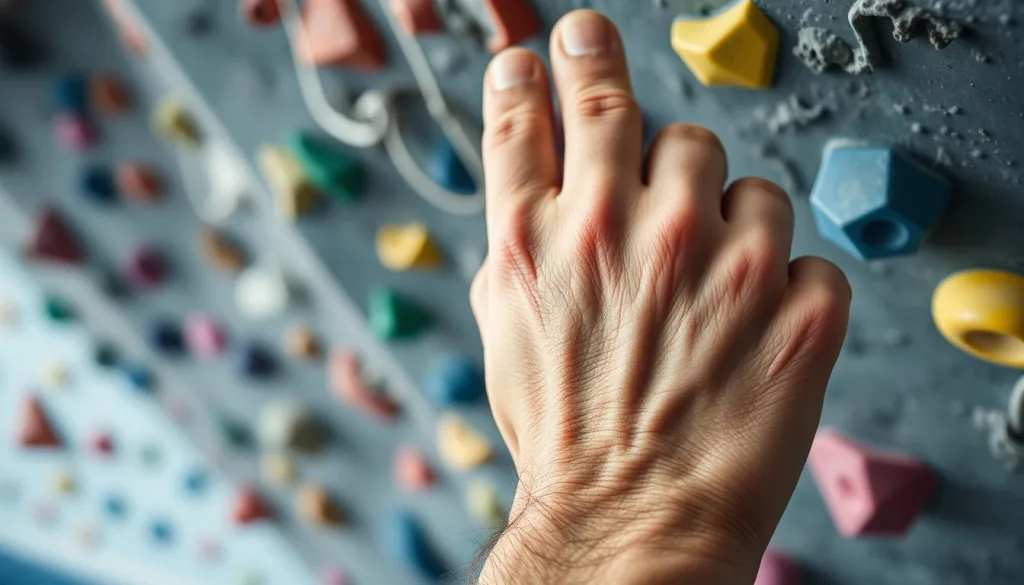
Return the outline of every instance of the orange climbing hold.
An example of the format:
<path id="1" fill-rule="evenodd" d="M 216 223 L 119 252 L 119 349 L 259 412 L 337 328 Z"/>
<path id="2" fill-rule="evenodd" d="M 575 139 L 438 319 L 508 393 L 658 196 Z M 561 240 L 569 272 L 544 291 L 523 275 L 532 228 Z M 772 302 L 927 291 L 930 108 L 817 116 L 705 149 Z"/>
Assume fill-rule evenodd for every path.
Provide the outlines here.
<path id="1" fill-rule="evenodd" d="M 499 52 L 513 45 L 518 44 L 537 33 L 540 28 L 540 22 L 532 6 L 528 0 L 484 0 L 493 23 L 493 33 L 488 42 L 488 49 L 495 53 Z"/>
<path id="2" fill-rule="evenodd" d="M 115 182 L 118 192 L 129 199 L 150 204 L 158 202 L 162 196 L 162 179 L 158 171 L 152 167 L 142 163 L 132 162 L 122 162 L 117 165 L 115 173 Z"/>
<path id="3" fill-rule="evenodd" d="M 43 448 L 60 448 L 62 444 L 61 440 L 50 419 L 39 400 L 33 396 L 28 396 L 23 404 L 18 433 L 18 443 L 24 447 Z"/>
<path id="4" fill-rule="evenodd" d="M 98 112 L 109 115 L 118 115 L 123 114 L 131 108 L 131 97 L 128 90 L 122 82 L 115 77 L 107 75 L 92 77 L 89 82 L 89 97 L 90 105 Z"/>
<path id="5" fill-rule="evenodd" d="M 383 68 L 386 63 L 385 46 L 375 24 L 366 13 L 358 0 L 306 0 L 303 7 L 302 18 L 303 29 L 299 41 L 299 46 L 295 48 L 302 60 L 313 65 L 326 66 L 334 65 L 376 70 Z"/>
<path id="6" fill-rule="evenodd" d="M 330 391 L 340 401 L 345 402 L 383 421 L 391 421 L 398 415 L 398 405 L 388 398 L 368 385 L 363 378 L 359 359 L 355 352 L 349 349 L 336 349 L 331 352 L 328 365 L 328 380 Z"/>
<path id="7" fill-rule="evenodd" d="M 443 27 L 441 21 L 436 12 L 433 0 L 391 0 L 390 5 L 390 10 L 407 34 L 412 36 L 441 31 Z"/>
<path id="8" fill-rule="evenodd" d="M 417 448 L 410 446 L 403 446 L 396 451 L 394 462 L 394 477 L 397 484 L 407 491 L 413 492 L 424 491 L 433 486 L 436 480 L 434 472 L 424 454 Z"/>
<path id="9" fill-rule="evenodd" d="M 232 517 L 236 525 L 247 525 L 256 521 L 272 519 L 273 514 L 271 509 L 256 490 L 250 486 L 246 486 L 241 488 L 236 496 Z"/>
<path id="10" fill-rule="evenodd" d="M 83 259 L 83 253 L 71 229 L 60 214 L 53 207 L 45 207 L 36 217 L 34 231 L 29 241 L 26 251 L 28 255 L 36 259 L 69 264 L 79 264 Z"/>

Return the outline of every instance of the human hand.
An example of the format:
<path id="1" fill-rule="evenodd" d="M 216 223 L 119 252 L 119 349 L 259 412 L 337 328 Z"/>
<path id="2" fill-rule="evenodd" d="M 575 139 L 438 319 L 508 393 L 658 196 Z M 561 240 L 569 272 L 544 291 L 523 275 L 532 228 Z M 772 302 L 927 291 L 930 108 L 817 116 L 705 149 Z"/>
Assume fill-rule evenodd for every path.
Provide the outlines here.
<path id="1" fill-rule="evenodd" d="M 678 124 L 661 131 L 644 165 L 641 112 L 632 95 L 621 39 L 610 21 L 592 11 L 576 11 L 562 19 L 553 32 L 550 53 L 565 126 L 564 179 L 556 152 L 551 96 L 543 63 L 529 51 L 514 48 L 496 57 L 485 78 L 485 157 L 490 255 L 474 282 L 471 298 L 484 343 L 487 386 L 495 418 L 521 476 L 507 531 L 497 541 L 484 567 L 481 582 L 752 583 L 760 558 L 796 485 L 819 419 L 825 388 L 845 336 L 851 292 L 843 273 L 827 261 L 811 257 L 789 261 L 795 219 L 784 190 L 764 179 L 740 179 L 726 188 L 726 157 L 720 141 L 705 128 Z"/>

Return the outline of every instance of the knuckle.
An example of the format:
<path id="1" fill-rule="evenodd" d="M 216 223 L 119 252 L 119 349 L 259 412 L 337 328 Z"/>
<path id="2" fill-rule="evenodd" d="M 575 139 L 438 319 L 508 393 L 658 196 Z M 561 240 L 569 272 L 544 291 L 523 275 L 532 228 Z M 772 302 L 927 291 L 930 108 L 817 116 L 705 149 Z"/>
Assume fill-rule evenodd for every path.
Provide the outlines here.
<path id="1" fill-rule="evenodd" d="M 486 135 L 487 146 L 488 150 L 498 150 L 506 146 L 532 142 L 540 138 L 545 122 L 544 114 L 531 105 L 520 105 L 512 108 L 500 114 L 494 122 L 488 128 Z"/>
<path id="2" fill-rule="evenodd" d="M 710 130 L 702 126 L 680 123 L 676 123 L 665 127 L 659 133 L 656 139 L 656 144 L 666 144 L 686 141 L 699 143 L 719 151 L 724 155 L 725 149 L 717 135 Z"/>
<path id="3" fill-rule="evenodd" d="M 757 177 L 744 177 L 735 181 L 729 191 L 740 193 L 747 192 L 756 192 L 771 197 L 783 205 L 792 215 L 793 209 L 792 203 L 786 191 L 780 186 L 773 182 L 763 178 Z"/>
<path id="4" fill-rule="evenodd" d="M 584 122 L 595 121 L 633 121 L 640 118 L 639 106 L 633 96 L 629 91 L 620 88 L 599 86 L 582 90 L 578 93 L 575 104 L 577 116 Z"/>

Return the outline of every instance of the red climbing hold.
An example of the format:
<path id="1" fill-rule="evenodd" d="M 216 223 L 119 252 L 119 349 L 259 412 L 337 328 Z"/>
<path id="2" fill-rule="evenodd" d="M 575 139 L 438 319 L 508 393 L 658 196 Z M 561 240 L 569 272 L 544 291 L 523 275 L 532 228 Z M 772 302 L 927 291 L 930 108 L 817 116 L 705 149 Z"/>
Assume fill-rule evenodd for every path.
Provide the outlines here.
<path id="1" fill-rule="evenodd" d="M 799 567 L 787 557 L 775 549 L 768 549 L 762 559 L 754 585 L 799 585 L 801 581 L 801 573 Z"/>
<path id="2" fill-rule="evenodd" d="M 434 472 L 426 458 L 420 450 L 411 446 L 403 446 L 396 451 L 394 462 L 394 475 L 396 483 L 407 491 L 413 492 L 424 491 L 432 487 L 435 482 Z"/>
<path id="3" fill-rule="evenodd" d="M 367 69 L 380 69 L 387 63 L 384 43 L 374 23 L 357 0 L 305 0 L 302 13 L 303 33 L 299 39 L 298 53 L 305 62 L 320 66 L 336 65 Z"/>
<path id="4" fill-rule="evenodd" d="M 19 425 L 18 438 L 19 444 L 25 447 L 46 448 L 61 448 L 61 440 L 42 405 L 36 397 L 30 396 L 23 402 L 21 420 Z"/>
<path id="5" fill-rule="evenodd" d="M 262 520 L 270 520 L 273 516 L 272 511 L 256 490 L 249 486 L 241 488 L 236 496 L 232 517 L 236 525 L 245 525 Z"/>
<path id="6" fill-rule="evenodd" d="M 528 0 L 484 0 L 493 21 L 494 31 L 488 42 L 488 49 L 496 53 L 521 42 L 537 33 L 540 28 L 540 22 Z"/>
<path id="7" fill-rule="evenodd" d="M 246 22 L 252 26 L 261 27 L 271 26 L 278 23 L 281 17 L 281 13 L 277 0 L 242 0 L 241 5 L 241 10 Z"/>
<path id="8" fill-rule="evenodd" d="M 840 533 L 848 537 L 871 536 L 897 536 L 905 534 L 914 520 L 931 498 L 937 486 L 937 480 L 933 472 L 923 464 L 906 456 L 876 451 L 853 442 L 836 431 L 819 429 L 809 455 L 808 464 L 820 492 Z"/>
<path id="9" fill-rule="evenodd" d="M 390 10 L 407 34 L 414 36 L 442 30 L 442 23 L 436 11 L 432 0 L 390 0 Z"/>
<path id="10" fill-rule="evenodd" d="M 71 264 L 79 264 L 83 259 L 83 253 L 71 229 L 57 211 L 51 207 L 45 207 L 36 217 L 34 231 L 28 243 L 26 251 L 28 255 L 36 259 Z"/>
<path id="11" fill-rule="evenodd" d="M 336 349 L 331 352 L 328 365 L 328 381 L 331 392 L 340 401 L 345 402 L 365 412 L 385 421 L 393 420 L 397 415 L 399 407 L 392 400 L 376 391 L 364 381 L 358 357 L 351 349 Z"/>
<path id="12" fill-rule="evenodd" d="M 109 434 L 100 431 L 91 437 L 89 443 L 90 448 L 98 455 L 107 456 L 111 455 L 113 453 L 114 447 L 113 441 Z"/>

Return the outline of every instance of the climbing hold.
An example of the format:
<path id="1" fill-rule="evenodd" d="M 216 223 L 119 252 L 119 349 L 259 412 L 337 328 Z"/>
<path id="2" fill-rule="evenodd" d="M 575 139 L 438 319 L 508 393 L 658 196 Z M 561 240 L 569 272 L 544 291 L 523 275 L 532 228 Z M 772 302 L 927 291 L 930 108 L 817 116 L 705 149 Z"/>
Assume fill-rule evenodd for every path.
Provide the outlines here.
<path id="1" fill-rule="evenodd" d="M 491 21 L 491 35 L 487 42 L 487 48 L 493 53 L 497 53 L 511 46 L 521 43 L 538 32 L 541 27 L 541 23 L 528 0 L 483 0 Z"/>
<path id="2" fill-rule="evenodd" d="M 81 180 L 81 189 L 84 196 L 92 202 L 102 204 L 109 204 L 114 203 L 117 199 L 117 188 L 114 175 L 109 168 L 101 166 L 93 166 L 84 170 Z"/>
<path id="3" fill-rule="evenodd" d="M 70 264 L 78 264 L 83 260 L 84 254 L 72 230 L 55 208 L 46 206 L 36 215 L 33 231 L 26 248 L 26 254 L 35 259 Z"/>
<path id="4" fill-rule="evenodd" d="M 344 514 L 336 502 L 326 490 L 320 484 L 308 484 L 299 488 L 295 497 L 295 505 L 298 516 L 309 524 L 320 527 L 335 528 L 345 523 Z"/>
<path id="5" fill-rule="evenodd" d="M 88 92 L 90 105 L 96 111 L 108 115 L 118 115 L 126 113 L 131 107 L 131 97 L 125 85 L 116 77 L 107 75 L 93 76 L 89 82 Z"/>
<path id="6" fill-rule="evenodd" d="M 388 519 L 384 532 L 385 548 L 400 562 L 408 568 L 425 578 L 435 580 L 441 578 L 447 571 L 443 562 L 429 541 L 428 537 L 414 515 L 408 511 L 401 508 L 393 512 Z"/>
<path id="7" fill-rule="evenodd" d="M 80 152 L 87 150 L 96 142 L 97 136 L 95 128 L 84 116 L 66 113 L 57 115 L 54 124 L 54 132 L 56 140 L 65 148 L 71 151 Z"/>
<path id="8" fill-rule="evenodd" d="M 224 441 L 231 447 L 235 449 L 245 449 L 249 447 L 253 444 L 252 436 L 248 428 L 240 421 L 230 417 L 222 416 L 217 419 L 217 426 Z"/>
<path id="9" fill-rule="evenodd" d="M 134 162 L 122 162 L 115 167 L 114 182 L 117 192 L 126 197 L 141 203 L 152 204 L 161 200 L 163 193 L 163 182 L 161 176 L 157 170 L 145 164 Z"/>
<path id="10" fill-rule="evenodd" d="M 194 496 L 199 495 L 205 492 L 209 484 L 210 479 L 207 470 L 203 468 L 196 468 L 191 470 L 185 475 L 184 482 L 184 487 L 186 492 Z"/>
<path id="11" fill-rule="evenodd" d="M 75 314 L 74 309 L 65 301 L 57 297 L 47 295 L 44 299 L 44 312 L 49 320 L 56 323 L 65 323 L 75 319 Z"/>
<path id="12" fill-rule="evenodd" d="M 437 447 L 439 455 L 446 465 L 453 469 L 463 471 L 476 468 L 488 461 L 493 453 L 491 445 L 485 437 L 473 428 L 461 417 L 452 413 L 447 413 L 442 416 L 438 424 L 437 437 Z"/>
<path id="13" fill-rule="evenodd" d="M 51 362 L 45 367 L 44 377 L 48 385 L 53 388 L 59 388 L 67 386 L 70 376 L 66 366 L 59 362 Z"/>
<path id="14" fill-rule="evenodd" d="M 161 404 L 165 412 L 169 415 L 172 420 L 182 426 L 188 423 L 192 415 L 190 404 L 184 397 L 176 395 L 168 395 L 163 397 Z"/>
<path id="15" fill-rule="evenodd" d="M 42 404 L 36 397 L 29 395 L 23 401 L 18 430 L 18 441 L 21 446 L 36 448 L 61 448 L 62 442 Z"/>
<path id="16" fill-rule="evenodd" d="M 799 585 L 802 581 L 800 568 L 787 557 L 776 550 L 769 548 L 762 558 L 757 576 L 754 585 Z"/>
<path id="17" fill-rule="evenodd" d="M 0 326 L 12 326 L 17 324 L 19 319 L 17 308 L 11 303 L 5 300 L 0 299 Z"/>
<path id="18" fill-rule="evenodd" d="M 146 290 L 154 289 L 163 284 L 167 277 L 168 269 L 164 255 L 156 248 L 142 244 L 130 254 L 125 263 L 124 270 L 125 278 L 136 288 Z"/>
<path id="19" fill-rule="evenodd" d="M 736 0 L 706 17 L 680 16 L 674 21 L 671 34 L 672 46 L 700 82 L 707 86 L 721 85 L 763 89 L 771 86 L 774 72 L 779 39 L 778 29 L 751 0 Z"/>
<path id="20" fill-rule="evenodd" d="M 173 527 L 168 520 L 159 519 L 153 521 L 150 525 L 150 534 L 152 538 L 157 544 L 164 545 L 168 544 L 173 541 L 174 535 Z"/>
<path id="21" fill-rule="evenodd" d="M 58 112 L 76 115 L 84 115 L 87 111 L 87 81 L 84 76 L 77 74 L 68 74 L 58 78 L 54 86 L 53 94 L 54 106 Z"/>
<path id="22" fill-rule="evenodd" d="M 213 228 L 203 228 L 200 233 L 200 244 L 204 255 L 209 263 L 219 270 L 229 273 L 236 273 L 242 270 L 248 263 L 248 256 L 238 243 L 223 233 Z"/>
<path id="23" fill-rule="evenodd" d="M 150 442 L 146 442 L 139 447 L 138 454 L 139 461 L 144 467 L 151 468 L 156 467 L 163 461 L 163 454 L 161 448 L 156 443 Z"/>
<path id="24" fill-rule="evenodd" d="M 874 260 L 915 253 L 946 207 L 950 189 L 945 179 L 907 156 L 889 147 L 843 141 L 833 141 L 826 145 L 821 166 L 812 189 L 811 200 L 816 225 L 821 236 L 862 260 Z"/>
<path id="25" fill-rule="evenodd" d="M 329 564 L 321 566 L 319 571 L 320 585 L 349 585 L 349 580 L 345 572 L 339 567 Z"/>
<path id="26" fill-rule="evenodd" d="M 420 450 L 412 446 L 402 446 L 395 453 L 393 469 L 394 479 L 397 484 L 406 491 L 415 492 L 424 491 L 432 487 L 436 480 L 434 472 L 428 460 Z"/>
<path id="27" fill-rule="evenodd" d="M 300 162 L 289 152 L 283 148 L 266 144 L 260 150 L 257 156 L 260 167 L 277 201 L 277 207 L 282 216 L 293 221 L 310 210 L 318 203 L 320 198 L 317 189 L 307 178 Z"/>
<path id="28" fill-rule="evenodd" d="M 99 535 L 95 527 L 90 524 L 83 524 L 78 526 L 75 532 L 75 538 L 79 545 L 84 548 L 91 549 L 97 545 L 99 541 Z"/>
<path id="29" fill-rule="evenodd" d="M 358 0 L 307 0 L 302 7 L 302 34 L 295 49 L 302 60 L 312 65 L 325 66 L 341 66 L 376 70 L 383 68 L 386 63 L 386 52 L 384 43 L 374 23 L 366 13 Z"/>
<path id="30" fill-rule="evenodd" d="M 172 97 L 168 97 L 159 102 L 153 112 L 152 123 L 156 134 L 172 144 L 188 147 L 198 147 L 202 140 L 199 127 L 183 103 Z"/>
<path id="31" fill-rule="evenodd" d="M 277 370 L 277 362 L 273 355 L 261 344 L 254 342 L 246 342 L 240 346 L 237 353 L 236 360 L 236 365 L 239 373 L 247 377 L 254 378 L 267 378 L 273 376 Z"/>
<path id="32" fill-rule="evenodd" d="M 387 287 L 375 287 L 370 292 L 368 307 L 370 329 L 380 338 L 386 340 L 395 340 L 413 337 L 423 332 L 432 325 L 433 319 L 430 313 L 416 302 Z"/>
<path id="33" fill-rule="evenodd" d="M 294 324 L 286 331 L 284 339 L 284 346 L 287 355 L 296 360 L 308 361 L 316 359 L 320 357 L 322 350 L 319 340 L 311 328 L 304 324 Z"/>
<path id="34" fill-rule="evenodd" d="M 335 398 L 384 421 L 391 421 L 397 416 L 398 405 L 385 395 L 375 389 L 364 380 L 360 365 L 359 359 L 355 352 L 349 349 L 336 349 L 331 351 L 328 362 L 328 382 L 330 391 Z"/>
<path id="35" fill-rule="evenodd" d="M 166 320 L 160 320 L 153 324 L 150 333 L 151 342 L 156 350 L 165 355 L 178 356 L 184 353 L 186 348 L 185 339 L 179 326 L 174 322 Z"/>
<path id="36" fill-rule="evenodd" d="M 77 487 L 74 478 L 69 471 L 58 471 L 53 480 L 54 491 L 59 495 L 69 495 L 75 492 Z"/>
<path id="37" fill-rule="evenodd" d="M 263 520 L 271 520 L 273 515 L 271 509 L 254 488 L 250 486 L 244 486 L 237 492 L 232 512 L 232 518 L 235 524 L 240 526 Z"/>
<path id="38" fill-rule="evenodd" d="M 235 303 L 242 316 L 251 319 L 265 319 L 273 317 L 281 313 L 287 306 L 289 302 L 290 292 L 284 276 L 279 269 L 271 267 L 252 266 L 239 275 L 235 290 Z"/>
<path id="39" fill-rule="evenodd" d="M 441 252 L 432 239 L 425 224 L 419 223 L 414 223 L 402 226 L 383 226 L 378 230 L 376 246 L 378 258 L 382 265 L 391 270 L 398 271 L 404 271 L 412 269 L 433 269 L 439 267 L 442 262 Z"/>
<path id="40" fill-rule="evenodd" d="M 452 145 L 448 140 L 442 137 L 435 145 L 428 167 L 428 172 L 431 178 L 438 184 L 452 192 L 462 194 L 472 194 L 476 192 L 475 182 Z"/>
<path id="41" fill-rule="evenodd" d="M 220 559 L 223 551 L 221 545 L 216 541 L 208 537 L 200 540 L 199 545 L 199 555 L 204 561 L 213 562 Z"/>
<path id="42" fill-rule="evenodd" d="M 282 485 L 287 485 L 292 483 L 297 476 L 294 464 L 291 459 L 282 453 L 270 452 L 264 454 L 261 460 L 261 468 L 263 476 L 266 482 Z"/>
<path id="43" fill-rule="evenodd" d="M 43 501 L 35 504 L 32 511 L 32 516 L 36 523 L 43 526 L 48 526 L 52 525 L 59 519 L 60 513 L 59 508 L 49 501 Z"/>
<path id="44" fill-rule="evenodd" d="M 482 525 L 493 528 L 499 528 L 507 522 L 506 513 L 500 502 L 498 492 L 490 482 L 474 478 L 466 487 L 466 507 L 468 515 Z"/>
<path id="45" fill-rule="evenodd" d="M 244 20 L 250 25 L 262 27 L 270 26 L 280 22 L 281 15 L 278 0 L 242 0 L 241 9 Z"/>
<path id="46" fill-rule="evenodd" d="M 218 322 L 208 315 L 199 313 L 189 316 L 185 323 L 184 334 L 189 349 L 193 355 L 206 358 L 212 358 L 222 355 L 227 347 L 227 335 L 224 329 Z"/>
<path id="47" fill-rule="evenodd" d="M 109 433 L 100 431 L 102 432 L 97 432 L 90 437 L 88 445 L 91 450 L 98 455 L 103 456 L 111 456 L 114 451 L 114 445 L 113 440 Z"/>
<path id="48" fill-rule="evenodd" d="M 968 270 L 947 277 L 935 290 L 932 302 L 932 312 L 937 328 L 953 345 L 978 358 L 1004 366 L 1024 368 L 1024 276 L 1002 271 L 988 270 Z"/>
<path id="49" fill-rule="evenodd" d="M 117 495 L 109 495 L 104 501 L 104 509 L 108 516 L 114 519 L 119 519 L 124 518 L 127 512 L 127 506 L 123 498 Z"/>
<path id="50" fill-rule="evenodd" d="M 294 133 L 289 142 L 289 147 L 303 169 L 304 174 L 317 189 L 343 202 L 351 202 L 361 199 L 366 180 L 366 173 L 361 163 L 340 150 L 338 145 L 330 143 L 324 138 L 315 137 L 303 132 Z"/>
<path id="51" fill-rule="evenodd" d="M 125 5 L 131 0 L 104 0 L 104 5 L 118 29 L 119 34 L 122 40 L 132 53 L 138 56 L 145 56 L 148 50 L 148 43 L 145 32 L 135 17 Z"/>
<path id="52" fill-rule="evenodd" d="M 483 372 L 472 360 L 464 357 L 448 357 L 438 361 L 428 370 L 423 379 L 422 386 L 426 395 L 435 403 L 442 406 L 449 406 L 461 404 L 471 404 L 482 400 L 486 395 L 486 387 Z"/>
<path id="53" fill-rule="evenodd" d="M 809 456 L 808 464 L 819 490 L 840 533 L 847 537 L 874 536 L 899 536 L 905 534 L 914 520 L 931 498 L 936 489 L 937 479 L 928 467 L 908 457 L 871 450 L 852 441 L 833 430 L 818 430 Z"/>
<path id="54" fill-rule="evenodd" d="M 153 376 L 148 369 L 139 364 L 127 363 L 122 363 L 120 368 L 126 380 L 133 389 L 143 392 L 148 392 L 152 390 L 154 385 L 154 381 Z"/>
<path id="55" fill-rule="evenodd" d="M 118 363 L 118 354 L 116 349 L 108 343 L 100 342 L 94 349 L 93 358 L 97 365 L 107 368 L 112 367 Z"/>
<path id="56" fill-rule="evenodd" d="M 436 13 L 433 0 L 392 0 L 389 4 L 391 12 L 408 35 L 415 36 L 428 33 L 439 32 L 443 30 L 442 22 Z"/>
<path id="57" fill-rule="evenodd" d="M 323 430 L 310 410 L 298 403 L 291 401 L 280 401 L 266 404 L 262 409 L 259 417 L 258 432 L 261 445 L 265 448 L 277 451 L 288 449 L 308 453 L 314 453 L 322 449 L 326 439 Z"/>

